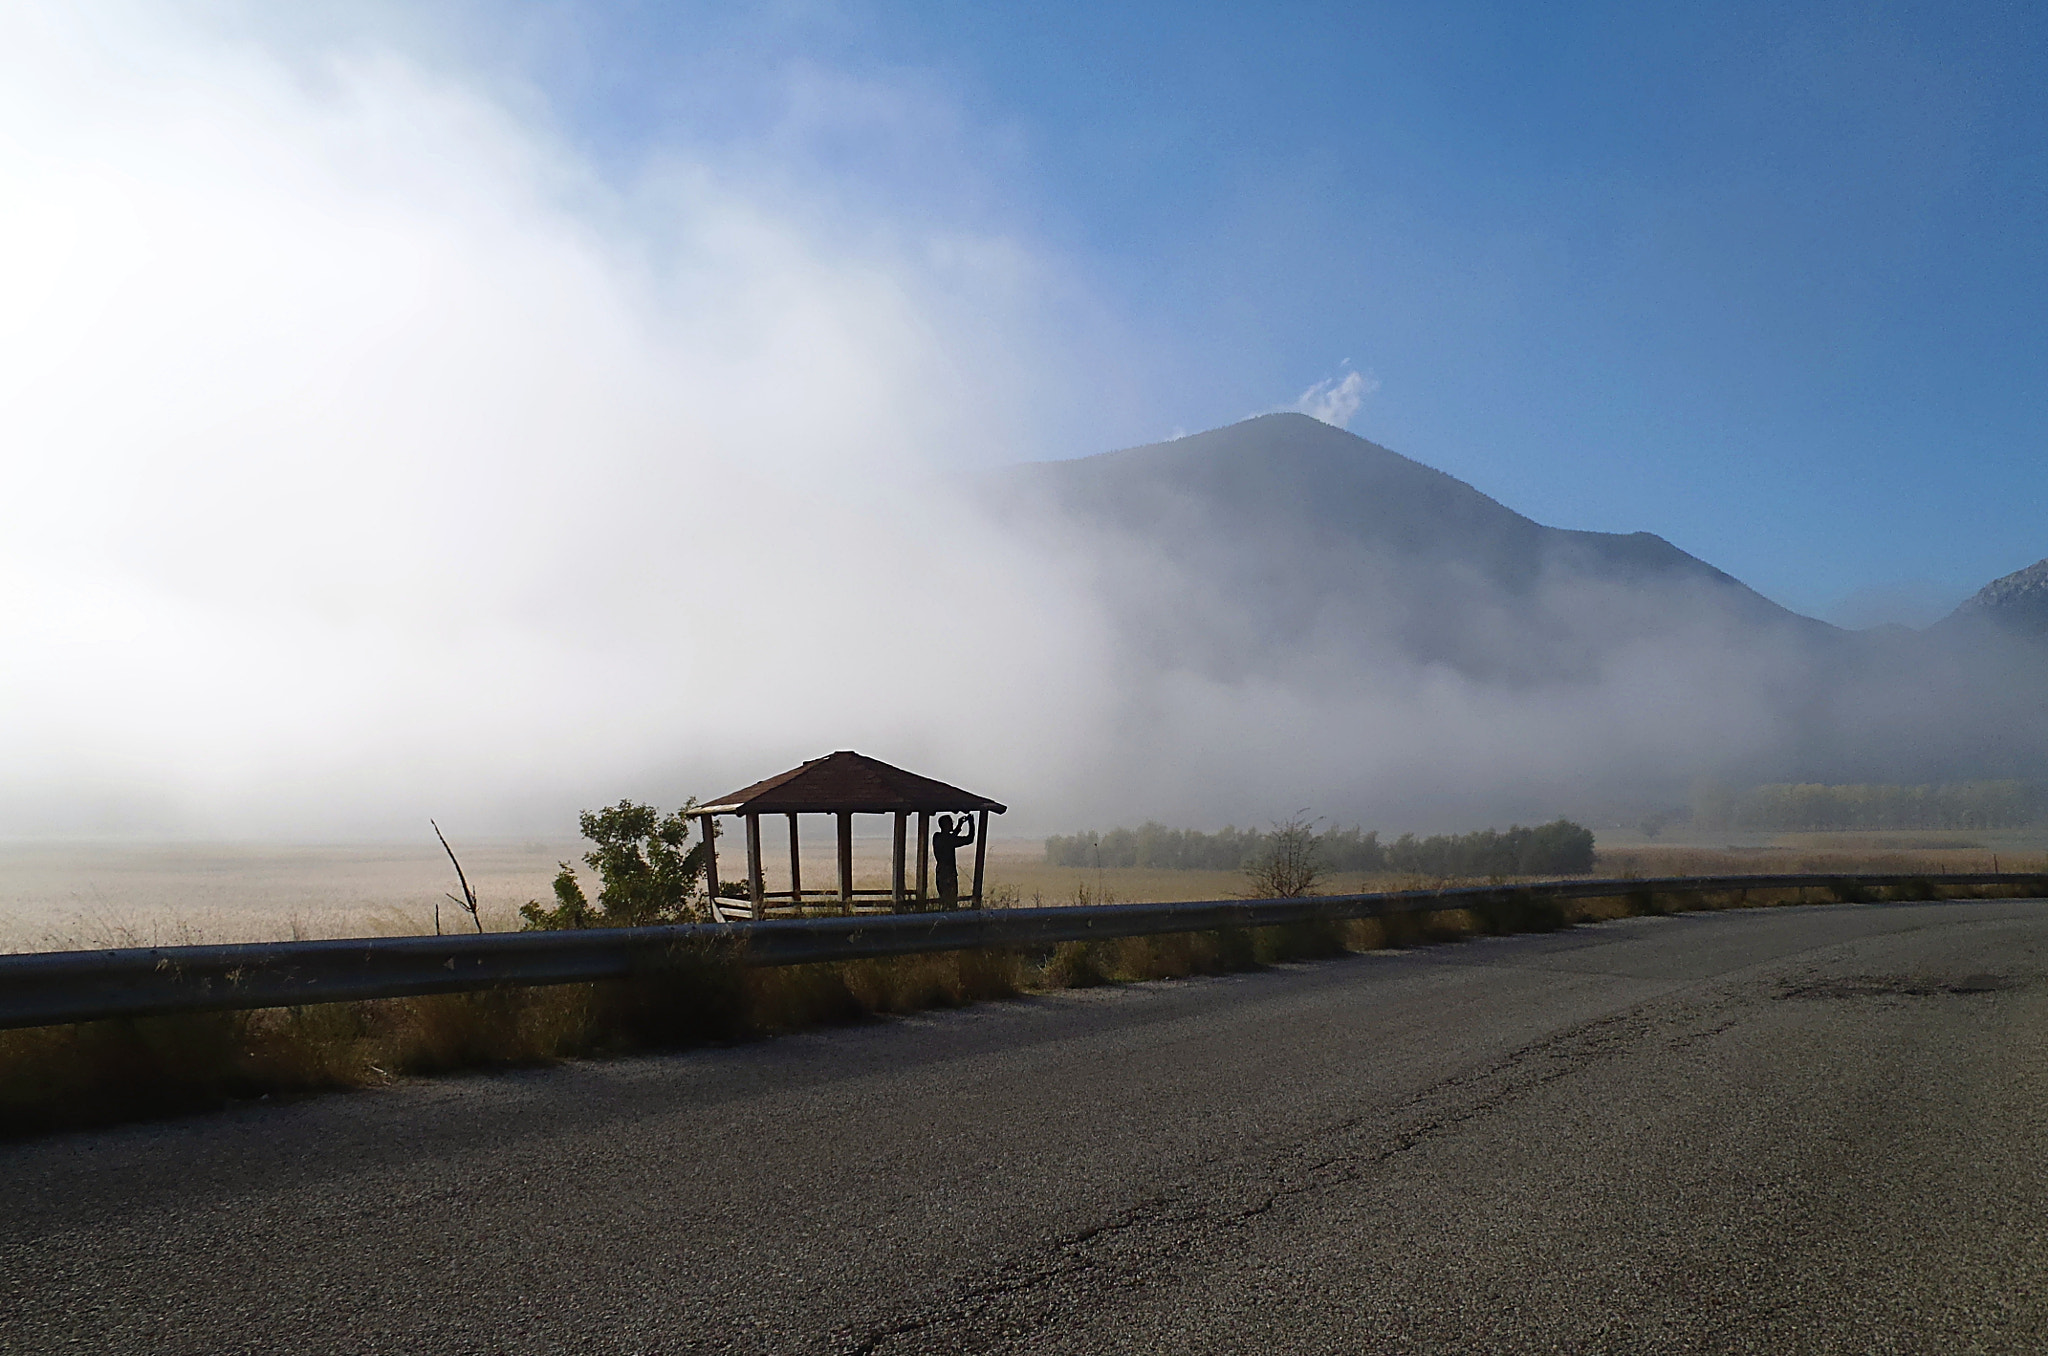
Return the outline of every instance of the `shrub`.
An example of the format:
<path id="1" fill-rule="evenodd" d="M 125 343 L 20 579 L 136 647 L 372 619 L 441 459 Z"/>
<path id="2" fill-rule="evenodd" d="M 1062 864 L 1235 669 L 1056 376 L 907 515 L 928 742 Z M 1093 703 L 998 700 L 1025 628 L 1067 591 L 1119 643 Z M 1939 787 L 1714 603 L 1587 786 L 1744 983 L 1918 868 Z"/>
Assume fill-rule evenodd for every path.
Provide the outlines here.
<path id="1" fill-rule="evenodd" d="M 1312 822 L 1298 814 L 1284 823 L 1274 825 L 1259 855 L 1244 868 L 1251 898 L 1292 898 L 1311 894 L 1322 872 L 1319 860 L 1318 841 Z"/>
<path id="2" fill-rule="evenodd" d="M 583 835 L 597 845 L 582 860 L 598 873 L 601 885 L 595 904 L 586 897 L 573 867 L 564 861 L 553 884 L 555 907 L 547 908 L 533 900 L 520 909 L 528 930 L 614 926 L 637 926 L 699 920 L 703 915 L 698 899 L 707 853 L 705 840 L 690 846 L 691 824 L 686 812 L 695 804 L 694 799 L 667 817 L 653 807 L 624 800 L 600 812 L 583 812 L 578 821 Z"/>

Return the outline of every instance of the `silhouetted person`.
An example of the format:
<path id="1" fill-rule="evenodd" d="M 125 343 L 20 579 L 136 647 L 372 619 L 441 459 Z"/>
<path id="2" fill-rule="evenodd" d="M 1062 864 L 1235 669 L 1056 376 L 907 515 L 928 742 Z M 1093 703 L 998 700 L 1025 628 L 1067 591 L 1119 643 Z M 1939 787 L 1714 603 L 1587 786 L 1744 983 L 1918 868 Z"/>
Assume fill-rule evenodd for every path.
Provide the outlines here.
<path id="1" fill-rule="evenodd" d="M 937 908 L 948 911 L 958 909 L 958 869 L 955 853 L 958 848 L 974 843 L 974 825 L 968 816 L 941 815 L 931 840 L 935 859 Z"/>

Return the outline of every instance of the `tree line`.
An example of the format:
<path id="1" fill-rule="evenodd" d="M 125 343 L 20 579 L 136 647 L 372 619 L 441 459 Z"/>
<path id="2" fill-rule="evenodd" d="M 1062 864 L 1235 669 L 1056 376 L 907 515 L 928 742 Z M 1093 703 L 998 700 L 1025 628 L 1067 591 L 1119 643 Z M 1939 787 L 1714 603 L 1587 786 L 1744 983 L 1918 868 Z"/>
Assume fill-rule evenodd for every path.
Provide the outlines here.
<path id="1" fill-rule="evenodd" d="M 1990 829 L 2032 827 L 2048 817 L 2048 796 L 2041 787 L 2017 779 L 1928 785 L 1890 785 L 1768 784 L 1741 791 L 1710 785 L 1695 789 L 1692 823 L 1700 829 L 1746 829 L 1788 831 L 1923 829 Z"/>
<path id="2" fill-rule="evenodd" d="M 1549 824 L 1419 838 L 1411 833 L 1384 843 L 1377 831 L 1336 827 L 1312 835 L 1314 860 L 1319 870 L 1332 872 L 1403 873 L 1439 877 L 1483 877 L 1576 874 L 1593 870 L 1595 838 L 1590 830 L 1563 818 Z M 1277 826 L 1268 832 L 1230 827 L 1211 833 L 1148 822 L 1137 827 L 1050 836 L 1045 843 L 1045 859 L 1049 865 L 1072 868 L 1133 867 L 1157 869 L 1246 870 L 1273 854 L 1277 837 L 1291 830 Z"/>

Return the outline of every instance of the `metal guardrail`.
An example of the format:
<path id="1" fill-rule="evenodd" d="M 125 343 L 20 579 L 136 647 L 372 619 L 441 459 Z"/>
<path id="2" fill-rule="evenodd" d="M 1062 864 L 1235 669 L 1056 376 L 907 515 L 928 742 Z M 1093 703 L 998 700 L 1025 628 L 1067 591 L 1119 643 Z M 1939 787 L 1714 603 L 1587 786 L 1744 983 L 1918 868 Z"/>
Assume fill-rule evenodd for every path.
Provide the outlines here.
<path id="1" fill-rule="evenodd" d="M 567 931 L 375 938 L 0 955 L 0 1029 L 114 1018 L 310 1004 L 617 979 L 658 972 L 682 950 L 726 948 L 746 965 L 775 966 L 972 949 L 1039 950 L 1064 942 L 1248 928 L 1551 900 L 1794 889 L 1827 892 L 1839 900 L 1899 886 L 2020 887 L 2048 892 L 2048 873 L 1900 874 L 1895 873 L 1559 880 L 1526 884 L 1280 899 L 1032 908 Z"/>

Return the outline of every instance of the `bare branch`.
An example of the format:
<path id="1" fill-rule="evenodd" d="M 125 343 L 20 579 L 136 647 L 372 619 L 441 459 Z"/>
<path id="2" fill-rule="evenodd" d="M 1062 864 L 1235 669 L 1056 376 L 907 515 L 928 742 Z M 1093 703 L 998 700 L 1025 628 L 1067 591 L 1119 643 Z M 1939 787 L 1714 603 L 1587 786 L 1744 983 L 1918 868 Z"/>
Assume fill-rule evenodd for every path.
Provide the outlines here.
<path id="1" fill-rule="evenodd" d="M 1316 827 L 1319 822 L 1304 808 L 1284 822 L 1274 823 L 1259 856 L 1245 870 L 1255 898 L 1301 897 L 1312 894 L 1324 871 L 1318 857 L 1320 842 Z"/>
<path id="2" fill-rule="evenodd" d="M 459 899 L 451 894 L 447 896 L 470 914 L 478 934 L 483 933 L 480 917 L 480 907 L 477 894 L 468 884 L 463 868 L 437 823 L 430 818 L 430 823 L 455 868 L 464 897 Z M 439 932 L 438 907 L 437 903 L 437 933 Z"/>

